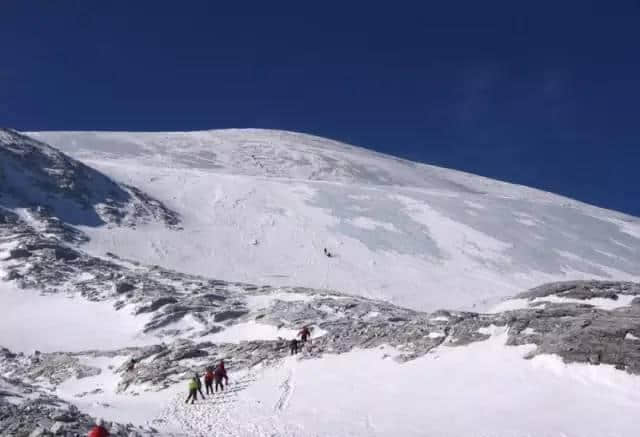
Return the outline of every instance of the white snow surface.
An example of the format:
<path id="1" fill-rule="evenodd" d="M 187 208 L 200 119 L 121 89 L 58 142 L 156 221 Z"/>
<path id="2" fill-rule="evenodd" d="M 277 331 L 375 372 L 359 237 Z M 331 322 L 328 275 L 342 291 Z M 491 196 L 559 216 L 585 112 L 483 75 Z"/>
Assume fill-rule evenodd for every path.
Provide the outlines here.
<path id="1" fill-rule="evenodd" d="M 92 239 L 86 248 L 100 255 L 107 251 L 142 262 L 219 279 L 274 285 L 291 285 L 324 288 L 381 299 L 416 309 L 487 309 L 501 298 L 545 282 L 572 279 L 613 278 L 617 280 L 640 280 L 640 223 L 637 218 L 598 208 L 552 194 L 452 170 L 414 163 L 322 138 L 288 132 L 248 129 L 168 133 L 90 132 L 38 132 L 29 134 L 50 144 L 121 181 L 139 187 L 182 215 L 184 231 L 168 231 L 159 224 L 125 228 L 91 227 L 84 229 Z M 323 247 L 336 256 L 325 257 Z"/>
<path id="2" fill-rule="evenodd" d="M 2 313 L 0 320 L 0 345 L 17 352 L 32 353 L 35 349 L 44 352 L 76 352 L 88 350 L 114 349 L 158 343 L 158 339 L 140 334 L 144 325 L 149 321 L 148 317 L 134 316 L 129 308 L 123 308 L 116 312 L 112 302 L 92 302 L 59 294 L 41 295 L 38 291 L 17 289 L 9 284 L 0 280 L 0 306 Z"/>
<path id="3" fill-rule="evenodd" d="M 533 346 L 506 347 L 506 332 L 495 329 L 489 340 L 462 347 L 444 347 L 419 359 L 401 365 L 390 358 L 397 352 L 391 348 L 363 350 L 316 360 L 287 359 L 278 367 L 265 368 L 232 380 L 231 392 L 193 405 L 184 405 L 184 393 L 176 396 L 159 418 L 191 435 L 236 436 L 421 436 L 579 437 L 632 436 L 637 430 L 636 412 L 640 405 L 640 378 L 616 370 L 610 366 L 593 366 L 578 364 L 565 364 L 556 356 L 538 356 L 529 361 L 522 358 Z"/>
<path id="4" fill-rule="evenodd" d="M 287 358 L 274 366 L 257 366 L 248 371 L 230 372 L 230 384 L 224 392 L 198 401 L 193 405 L 185 404 L 187 375 L 184 382 L 163 390 L 138 385 L 124 393 L 116 393 L 119 376 L 113 372 L 128 360 L 128 356 L 105 357 L 79 356 L 81 363 L 102 369 L 100 374 L 79 379 L 73 377 L 56 387 L 55 393 L 93 416 L 120 422 L 155 426 L 163 435 L 247 437 L 252 436 L 413 436 L 578 437 L 633 436 L 637 429 L 636 413 L 640 405 L 640 378 L 604 365 L 566 364 L 557 356 L 541 355 L 529 360 L 523 359 L 535 346 L 506 346 L 507 333 L 505 328 L 491 325 L 481 331 L 492 336 L 487 340 L 460 347 L 441 346 L 425 356 L 401 365 L 392 358 L 401 353 L 392 347 L 354 351 L 340 355 L 326 355 L 320 359 Z M 31 347 L 38 345 L 32 337 L 25 337 L 25 344 Z"/>
<path id="5" fill-rule="evenodd" d="M 286 328 L 280 328 L 270 325 L 258 323 L 254 321 L 236 324 L 226 328 L 222 331 L 217 333 L 204 336 L 199 339 L 201 341 L 208 341 L 220 343 L 237 343 L 242 341 L 261 340 L 270 340 L 295 338 L 298 333 L 298 330 Z"/>
<path id="6" fill-rule="evenodd" d="M 612 299 L 599 297 L 587 299 L 568 298 L 563 296 L 551 295 L 532 299 L 518 298 L 505 300 L 491 308 L 486 312 L 493 313 L 501 313 L 499 312 L 539 307 L 540 304 L 551 303 L 555 303 L 559 304 L 566 303 L 582 304 L 591 305 L 597 308 L 607 310 L 612 310 L 624 307 L 629 306 L 636 296 L 630 295 L 619 294 L 617 299 Z"/>
<path id="7" fill-rule="evenodd" d="M 502 298 L 548 281 L 590 278 L 640 281 L 640 224 L 637 219 L 543 192 L 446 169 L 413 163 L 321 138 L 285 132 L 257 130 L 226 130 L 182 133 L 41 132 L 32 134 L 117 180 L 138 187 L 181 215 L 183 230 L 170 230 L 157 223 L 130 228 L 110 226 L 81 228 L 91 239 L 82 248 L 98 255 L 110 252 L 136 261 L 232 281 L 332 289 L 385 300 L 416 309 L 515 309 L 543 303 L 576 301 L 564 298 L 512 299 L 496 305 Z M 491 338 L 460 347 L 441 345 L 426 356 L 401 364 L 393 359 L 401 352 L 388 346 L 313 359 L 288 358 L 273 366 L 258 365 L 247 372 L 229 368 L 231 384 L 225 392 L 186 406 L 186 381 L 163 391 L 135 384 L 124 393 L 116 393 L 119 376 L 113 372 L 131 357 L 97 358 L 87 352 L 80 362 L 102 369 L 100 375 L 68 380 L 56 388 L 56 394 L 94 416 L 125 423 L 150 424 L 168 436 L 356 436 L 629 437 L 637 434 L 637 413 L 640 409 L 640 378 L 604 365 L 566 364 L 556 355 L 523 359 L 535 346 L 507 346 L 504 328 L 493 326 L 480 330 Z M 147 318 L 133 315 L 127 307 L 116 312 L 112 303 L 95 303 L 15 289 L 0 280 L 0 345 L 19 352 L 104 350 L 160 342 L 140 335 Z M 230 342 L 295 336 L 296 330 L 249 321 L 209 336 L 208 340 Z M 265 309 L 277 301 L 308 301 L 308 295 L 282 292 L 248 297 L 250 310 Z M 611 310 L 630 303 L 621 295 L 618 300 L 596 299 L 580 301 Z M 178 323 L 197 328 L 197 320 L 186 317 Z M 426 334 L 433 339 L 446 335 L 436 331 Z M 2 244 L 0 257 L 13 247 Z M 326 334 L 316 327 L 313 337 Z M 334 256 L 323 255 L 326 247 Z"/>

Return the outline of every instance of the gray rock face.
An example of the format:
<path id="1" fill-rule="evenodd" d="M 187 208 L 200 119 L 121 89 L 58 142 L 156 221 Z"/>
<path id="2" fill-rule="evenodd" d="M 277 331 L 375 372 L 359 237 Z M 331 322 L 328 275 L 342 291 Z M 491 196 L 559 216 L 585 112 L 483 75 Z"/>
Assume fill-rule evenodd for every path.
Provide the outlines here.
<path id="1" fill-rule="evenodd" d="M 633 337 L 640 338 L 640 306 L 632 304 L 609 310 L 599 308 L 589 303 L 589 299 L 598 298 L 618 301 L 621 296 L 640 296 L 640 284 L 617 282 L 576 281 L 542 286 L 522 294 L 517 297 L 532 299 L 551 296 L 562 298 L 583 300 L 585 304 L 569 303 L 548 303 L 543 307 L 517 311 L 502 316 L 511 318 L 505 322 L 512 327 L 509 332 L 509 344 L 535 343 L 538 347 L 535 354 L 553 353 L 559 355 L 569 362 L 588 362 L 594 364 L 609 364 L 636 374 L 640 374 L 640 344 Z M 524 333 L 525 328 L 530 328 L 528 335 Z"/>
<path id="2" fill-rule="evenodd" d="M 134 285 L 128 282 L 121 281 L 114 284 L 115 293 L 120 294 L 126 293 L 131 291 L 135 289 Z"/>
<path id="3" fill-rule="evenodd" d="M 14 259 L 27 258 L 31 256 L 31 252 L 24 248 L 17 248 L 9 251 L 9 255 L 7 259 Z"/>
<path id="4" fill-rule="evenodd" d="M 170 297 L 164 297 L 162 298 L 154 299 L 149 305 L 143 306 L 137 309 L 136 314 L 151 312 L 155 312 L 162 307 L 169 304 L 174 304 L 178 302 L 176 298 Z"/>
<path id="5" fill-rule="evenodd" d="M 214 321 L 219 322 L 227 321 L 228 320 L 232 319 L 236 319 L 245 315 L 248 314 L 248 311 L 238 310 L 228 310 L 217 313 L 214 317 Z"/>
<path id="6" fill-rule="evenodd" d="M 106 223 L 129 225 L 153 220 L 164 222 L 167 226 L 176 227 L 179 223 L 178 215 L 164 206 L 161 202 L 151 198 L 136 188 L 120 185 L 99 172 L 71 158 L 52 147 L 12 130 L 0 128 L 0 205 L 6 208 L 24 208 L 36 211 L 38 215 L 60 218 L 64 222 L 69 224 L 95 226 Z"/>
<path id="7" fill-rule="evenodd" d="M 53 436 L 58 435 L 73 436 L 77 435 L 85 436 L 95 423 L 95 419 L 81 412 L 74 406 L 58 398 L 35 386 L 29 385 L 17 380 L 9 380 L 0 376 L 0 385 L 12 387 L 12 391 L 28 393 L 29 397 L 25 397 L 19 402 L 10 402 L 0 395 L 0 436 Z M 108 424 L 111 429 L 111 436 L 126 437 L 132 432 L 141 435 L 151 435 L 155 434 L 154 430 L 147 428 L 137 428 L 132 425 Z"/>

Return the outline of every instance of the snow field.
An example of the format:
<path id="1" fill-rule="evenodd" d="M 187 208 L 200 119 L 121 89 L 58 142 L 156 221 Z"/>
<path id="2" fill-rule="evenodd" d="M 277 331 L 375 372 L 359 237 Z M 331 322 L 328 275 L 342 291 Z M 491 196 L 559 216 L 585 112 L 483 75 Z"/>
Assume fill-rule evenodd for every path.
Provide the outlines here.
<path id="1" fill-rule="evenodd" d="M 554 295 L 535 298 L 531 300 L 527 299 L 507 299 L 491 308 L 486 312 L 493 313 L 497 313 L 505 311 L 533 308 L 546 303 L 555 303 L 560 304 L 564 303 L 585 304 L 591 305 L 597 308 L 605 310 L 612 310 L 630 305 L 635 296 L 629 295 L 619 294 L 617 300 L 599 297 L 587 299 L 580 299 L 570 298 Z"/>
<path id="2" fill-rule="evenodd" d="M 88 246 L 99 256 L 108 250 L 130 259 L 218 279 L 259 284 L 304 286 L 329 289 L 388 301 L 427 312 L 441 308 L 485 310 L 496 300 L 546 282 L 570 279 L 615 278 L 619 280 L 640 280 L 636 266 L 640 260 L 640 222 L 635 218 L 597 208 L 555 195 L 456 171 L 414 163 L 325 139 L 291 132 L 234 129 L 217 131 L 140 133 L 122 132 L 45 132 L 32 134 L 122 182 L 139 187 L 182 215 L 184 231 L 174 233 L 153 225 L 133 229 L 86 228 L 93 241 Z M 325 247 L 337 257 L 329 259 L 321 252 Z"/>
<path id="3" fill-rule="evenodd" d="M 108 251 L 134 261 L 223 280 L 329 289 L 381 299 L 418 310 L 494 308 L 494 312 L 556 302 L 587 303 L 609 310 L 631 303 L 629 298 L 578 300 L 554 296 L 532 300 L 512 299 L 494 305 L 499 299 L 545 282 L 567 279 L 611 278 L 639 281 L 640 222 L 636 219 L 535 190 L 462 173 L 409 162 L 317 138 L 292 133 L 232 130 L 220 132 L 170 133 L 45 133 L 41 136 L 118 181 L 138 187 L 182 215 L 181 232 L 153 223 L 132 227 L 82 227 L 91 240 L 81 248 L 101 257 Z M 462 347 L 441 346 L 425 356 L 401 365 L 392 358 L 400 352 L 389 346 L 308 360 L 291 356 L 272 368 L 259 365 L 247 372 L 231 372 L 229 390 L 192 405 L 185 405 L 187 379 L 160 392 L 144 386 L 131 386 L 123 395 L 115 392 L 120 377 L 113 372 L 129 357 L 82 357 L 82 362 L 102 369 L 98 376 L 66 380 L 55 392 L 90 414 L 110 420 L 153 425 L 165 433 L 194 436 L 324 436 L 629 437 L 637 434 L 637 412 L 640 408 L 640 378 L 604 365 L 565 364 L 556 355 L 524 359 L 534 346 L 506 347 L 504 328 L 493 326 L 480 330 L 491 338 Z M 0 281 L 0 307 L 9 308 L 0 319 L 0 345 L 21 352 L 103 350 L 159 342 L 159 338 L 139 335 L 148 319 L 102 304 L 17 290 Z M 298 331 L 250 321 L 198 339 L 230 343 L 293 337 Z M 250 311 L 267 309 L 276 301 L 297 302 L 310 300 L 305 294 L 279 293 L 248 297 Z M 188 316 L 168 328 L 191 328 L 188 335 L 198 333 L 198 321 Z M 26 210 L 18 210 L 21 217 L 38 227 Z M 11 247 L 0 241 L 0 257 L 6 256 Z M 335 257 L 323 255 L 325 246 Z M 430 331 L 430 338 L 444 335 Z M 325 333 L 316 328 L 314 337 Z"/>
<path id="4" fill-rule="evenodd" d="M 0 282 L 0 308 L 6 309 L 0 318 L 0 345 L 17 352 L 32 353 L 35 349 L 44 352 L 76 352 L 94 349 L 101 350 L 116 349 L 131 346 L 139 346 L 157 343 L 157 339 L 139 334 L 150 318 L 143 316 L 134 316 L 127 307 L 115 311 L 112 302 L 92 302 L 57 294 L 42 294 L 33 290 L 21 290 L 5 282 Z"/>
<path id="5" fill-rule="evenodd" d="M 377 216 L 363 221 L 361 214 L 356 215 L 355 224 L 344 211 L 343 199 L 374 188 L 355 188 L 322 182 L 283 181 L 270 179 L 258 181 L 250 177 L 215 173 L 197 169 L 145 168 L 136 163 L 91 161 L 93 165 L 120 181 L 138 186 L 182 214 L 184 231 L 168 231 L 160 225 L 152 224 L 130 228 L 82 228 L 92 239 L 84 248 L 101 257 L 108 251 L 129 259 L 213 278 L 276 286 L 305 286 L 339 291 L 392 302 L 399 305 L 427 311 L 443 308 L 483 310 L 483 301 L 510 295 L 545 282 L 568 278 L 581 279 L 593 278 L 594 274 L 571 267 L 583 264 L 587 270 L 597 268 L 578 259 L 571 259 L 558 255 L 569 264 L 556 266 L 558 273 L 538 271 L 514 261 L 508 252 L 514 249 L 512 243 L 477 230 L 431 207 L 411 190 L 398 194 L 379 192 L 367 203 L 368 213 Z M 599 267 L 601 271 L 620 279 L 635 278 L 619 269 Z M 397 216 L 379 217 L 388 208 L 394 208 Z M 322 252 L 326 246 L 336 256 L 328 259 Z M 314 199 L 319 195 L 327 205 L 316 205 Z M 421 246 L 416 236 L 431 242 Z M 530 260 L 540 264 L 543 258 Z M 392 231 L 384 223 L 395 226 Z M 420 236 L 427 229 L 429 236 Z"/>
<path id="6" fill-rule="evenodd" d="M 158 391 L 142 386 L 137 386 L 125 393 L 116 393 L 116 389 L 121 376 L 113 371 L 129 360 L 129 356 L 103 357 L 94 357 L 86 356 L 80 358 L 81 363 L 101 369 L 101 374 L 80 379 L 72 378 L 59 385 L 56 390 L 56 394 L 61 398 L 76 405 L 81 410 L 95 417 L 100 417 L 109 421 L 117 421 L 121 423 L 132 423 L 139 426 L 150 425 L 150 419 L 160 414 L 169 397 L 183 388 L 176 385 L 166 390 Z M 172 429 L 166 428 L 164 432 L 170 432 Z"/>
<path id="7" fill-rule="evenodd" d="M 640 378 L 616 370 L 611 366 L 594 366 L 564 363 L 557 356 L 538 356 L 530 360 L 523 359 L 533 346 L 507 347 L 505 328 L 493 327 L 491 339 L 462 347 L 442 347 L 424 357 L 400 365 L 391 358 L 398 352 L 391 348 L 361 350 L 341 355 L 327 355 L 317 360 L 286 359 L 280 366 L 258 369 L 251 378 L 242 379 L 239 387 L 219 400 L 207 401 L 193 406 L 184 404 L 181 395 L 173 399 L 163 417 L 165 421 L 181 424 L 185 433 L 190 435 L 261 436 L 381 436 L 385 435 L 422 436 L 594 437 L 635 435 L 637 428 L 636 413 L 640 405 Z"/>

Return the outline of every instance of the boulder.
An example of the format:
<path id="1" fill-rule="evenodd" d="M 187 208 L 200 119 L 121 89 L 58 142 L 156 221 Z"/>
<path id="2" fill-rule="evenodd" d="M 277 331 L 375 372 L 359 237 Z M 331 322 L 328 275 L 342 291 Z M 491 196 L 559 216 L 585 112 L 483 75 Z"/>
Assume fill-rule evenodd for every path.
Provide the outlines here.
<path id="1" fill-rule="evenodd" d="M 227 310 L 216 314 L 214 317 L 214 321 L 217 322 L 222 322 L 227 320 L 234 319 L 241 317 L 249 313 L 248 311 L 244 310 Z"/>
<path id="2" fill-rule="evenodd" d="M 126 293 L 135 289 L 134 285 L 128 282 L 124 281 L 119 281 L 114 284 L 114 291 L 118 294 L 122 294 Z"/>
<path id="3" fill-rule="evenodd" d="M 62 412 L 52 416 L 51 419 L 56 422 L 67 423 L 75 422 L 76 421 L 76 417 L 72 414 L 68 412 Z"/>
<path id="4" fill-rule="evenodd" d="M 18 259 L 27 258 L 31 256 L 32 254 L 30 251 L 24 248 L 14 248 L 9 251 L 9 254 L 8 259 Z"/>
<path id="5" fill-rule="evenodd" d="M 80 257 L 79 253 L 72 249 L 64 246 L 57 246 L 54 250 L 54 255 L 57 260 L 71 261 Z"/>
<path id="6" fill-rule="evenodd" d="M 164 298 L 159 298 L 152 301 L 151 304 L 141 307 L 137 309 L 136 314 L 146 313 L 149 312 L 153 312 L 168 304 L 173 304 L 178 302 L 178 300 L 172 297 L 162 297 Z"/>

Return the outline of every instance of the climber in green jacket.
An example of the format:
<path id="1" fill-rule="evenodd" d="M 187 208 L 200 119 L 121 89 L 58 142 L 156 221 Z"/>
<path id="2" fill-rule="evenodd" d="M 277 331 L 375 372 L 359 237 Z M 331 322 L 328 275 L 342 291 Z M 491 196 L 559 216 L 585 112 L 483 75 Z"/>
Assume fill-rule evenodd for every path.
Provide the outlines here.
<path id="1" fill-rule="evenodd" d="M 184 403 L 188 403 L 190 399 L 192 404 L 195 402 L 197 395 L 198 388 L 198 384 L 195 378 L 191 378 L 188 385 L 189 393 L 189 395 Z"/>

